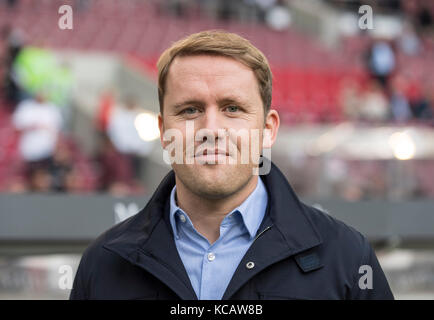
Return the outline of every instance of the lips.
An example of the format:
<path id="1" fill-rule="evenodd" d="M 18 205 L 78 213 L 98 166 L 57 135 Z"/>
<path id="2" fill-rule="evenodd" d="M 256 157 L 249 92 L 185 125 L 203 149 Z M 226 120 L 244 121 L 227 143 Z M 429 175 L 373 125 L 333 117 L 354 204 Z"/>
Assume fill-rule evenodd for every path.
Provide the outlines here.
<path id="1" fill-rule="evenodd" d="M 229 152 L 228 152 L 218 149 L 213 150 L 205 149 L 204 151 L 196 153 L 195 156 L 195 157 L 206 156 L 204 155 L 211 156 L 216 156 L 218 155 L 229 156 Z"/>

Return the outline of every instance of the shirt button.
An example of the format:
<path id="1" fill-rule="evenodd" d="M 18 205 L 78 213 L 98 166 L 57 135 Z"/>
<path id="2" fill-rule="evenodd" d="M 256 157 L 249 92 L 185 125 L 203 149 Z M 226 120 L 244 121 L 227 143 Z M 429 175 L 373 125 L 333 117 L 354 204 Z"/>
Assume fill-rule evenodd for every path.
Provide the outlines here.
<path id="1" fill-rule="evenodd" d="M 183 215 L 181 215 L 179 216 L 182 223 L 185 223 L 186 221 L 186 217 Z"/>
<path id="2" fill-rule="evenodd" d="M 213 261 L 215 258 L 215 254 L 213 253 L 209 253 L 207 256 L 207 257 L 209 261 Z"/>

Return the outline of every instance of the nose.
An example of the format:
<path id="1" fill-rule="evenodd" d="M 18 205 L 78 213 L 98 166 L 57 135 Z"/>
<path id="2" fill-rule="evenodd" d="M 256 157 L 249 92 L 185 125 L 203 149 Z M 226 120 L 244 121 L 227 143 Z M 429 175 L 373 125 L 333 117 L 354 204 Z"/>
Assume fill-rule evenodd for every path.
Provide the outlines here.
<path id="1" fill-rule="evenodd" d="M 203 137 L 202 141 L 206 141 L 209 137 L 209 136 L 213 136 L 217 141 L 218 135 L 218 129 L 224 129 L 224 121 L 222 115 L 219 111 L 218 106 L 211 106 L 205 109 L 205 113 L 201 119 L 199 125 L 197 129 L 202 132 L 206 133 Z"/>

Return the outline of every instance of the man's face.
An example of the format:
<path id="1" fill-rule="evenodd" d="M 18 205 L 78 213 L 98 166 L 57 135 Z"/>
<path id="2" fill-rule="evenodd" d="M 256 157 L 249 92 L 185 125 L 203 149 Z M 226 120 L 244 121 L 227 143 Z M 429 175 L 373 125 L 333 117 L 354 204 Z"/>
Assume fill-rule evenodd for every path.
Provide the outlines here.
<path id="1" fill-rule="evenodd" d="M 166 89 L 163 114 L 159 118 L 161 140 L 164 148 L 172 141 L 164 141 L 163 136 L 164 132 L 169 129 L 174 129 L 182 133 L 183 141 L 182 152 L 182 163 L 171 163 L 177 178 L 177 183 L 181 182 L 189 190 L 200 197 L 210 199 L 220 199 L 231 195 L 242 189 L 252 178 L 256 160 L 262 150 L 262 141 L 264 126 L 264 111 L 256 77 L 250 68 L 235 60 L 227 57 L 200 55 L 194 56 L 177 57 L 172 63 L 166 81 Z M 251 145 L 252 132 L 256 132 L 258 148 L 252 155 Z M 199 130 L 210 135 L 195 141 Z M 246 147 L 247 141 L 248 163 L 241 149 Z M 195 125 L 193 131 L 187 129 L 187 123 Z M 237 135 L 233 132 L 244 132 L 243 138 Z M 221 133 L 229 133 L 225 138 Z M 200 149 L 202 155 L 197 154 Z"/>

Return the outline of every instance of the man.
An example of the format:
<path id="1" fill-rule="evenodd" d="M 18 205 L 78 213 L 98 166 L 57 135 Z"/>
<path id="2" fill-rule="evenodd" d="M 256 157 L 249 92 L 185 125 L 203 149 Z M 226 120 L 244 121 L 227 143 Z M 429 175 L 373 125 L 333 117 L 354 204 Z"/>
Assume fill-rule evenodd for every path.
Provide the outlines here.
<path id="1" fill-rule="evenodd" d="M 19 143 L 19 149 L 21 157 L 29 163 L 40 163 L 52 158 L 56 148 L 60 132 L 63 125 L 63 119 L 59 107 L 55 105 L 46 99 L 45 92 L 37 92 L 34 98 L 23 100 L 17 107 L 13 114 L 13 123 L 15 128 L 21 133 Z"/>
<path id="2" fill-rule="evenodd" d="M 360 233 L 320 211 L 300 202 L 279 169 L 264 158 L 263 167 L 271 166 L 271 170 L 260 176 L 256 175 L 259 155 L 271 147 L 276 138 L 280 121 L 277 112 L 271 109 L 271 73 L 267 60 L 260 51 L 238 35 L 215 31 L 194 34 L 176 43 L 164 52 L 158 61 L 161 141 L 171 160 L 173 170 L 163 180 L 144 209 L 136 215 L 115 226 L 103 234 L 84 252 L 74 283 L 70 299 L 394 299 L 382 270 L 370 245 Z M 244 138 L 247 131 L 248 142 L 255 142 L 253 132 L 259 132 L 259 141 L 263 141 L 260 149 L 250 153 L 250 161 L 243 161 Z M 181 141 L 172 141 L 177 132 L 181 137 Z M 191 129 L 194 125 L 195 139 L 191 140 Z M 242 134 L 233 135 L 234 130 Z"/>

